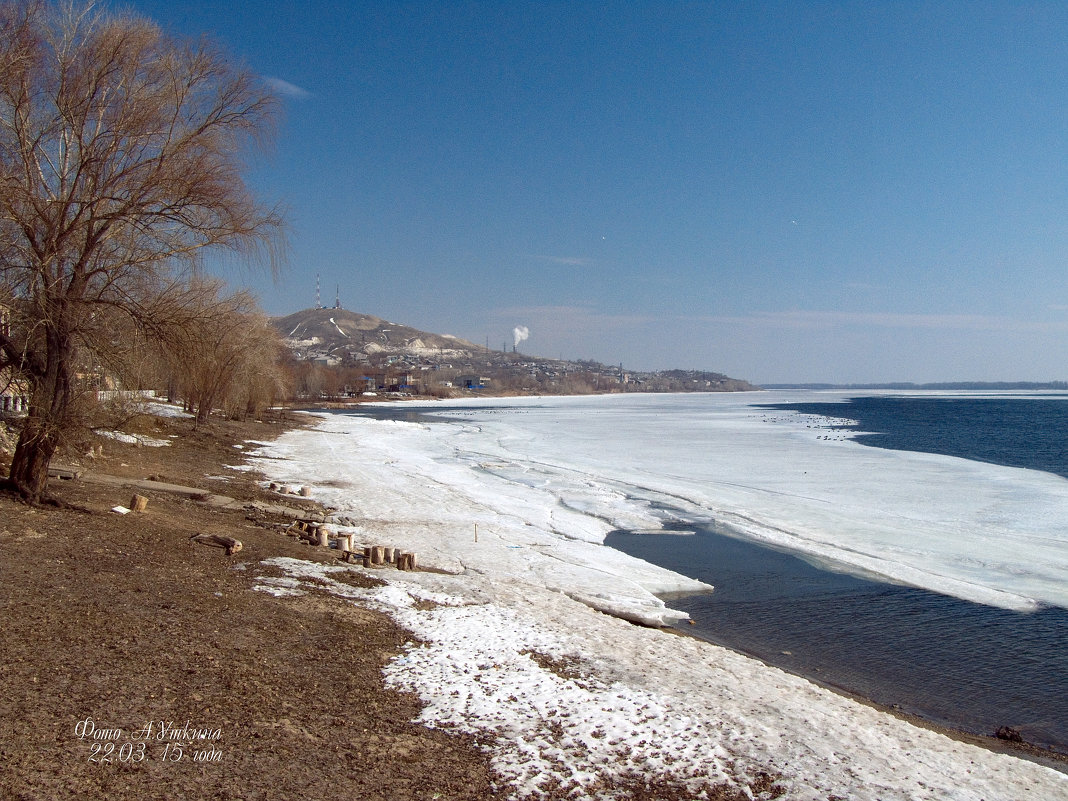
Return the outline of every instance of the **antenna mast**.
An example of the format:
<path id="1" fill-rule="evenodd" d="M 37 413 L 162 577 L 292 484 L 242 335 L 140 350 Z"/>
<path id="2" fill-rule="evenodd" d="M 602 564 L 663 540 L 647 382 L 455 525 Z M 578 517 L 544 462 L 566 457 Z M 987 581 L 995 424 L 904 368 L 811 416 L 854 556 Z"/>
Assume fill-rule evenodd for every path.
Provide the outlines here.
<path id="1" fill-rule="evenodd" d="M 320 276 L 317 272 L 316 281 L 316 309 L 322 309 L 320 297 Z"/>

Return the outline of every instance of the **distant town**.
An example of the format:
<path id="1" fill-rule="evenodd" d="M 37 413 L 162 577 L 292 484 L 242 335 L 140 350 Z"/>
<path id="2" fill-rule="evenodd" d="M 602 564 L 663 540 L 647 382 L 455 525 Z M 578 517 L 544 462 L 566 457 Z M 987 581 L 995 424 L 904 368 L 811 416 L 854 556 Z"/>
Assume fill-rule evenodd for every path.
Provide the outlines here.
<path id="1" fill-rule="evenodd" d="M 296 398 L 335 399 L 375 396 L 383 393 L 396 396 L 456 397 L 478 393 L 494 395 L 603 393 L 610 392 L 719 392 L 757 389 L 748 382 L 713 372 L 695 370 L 637 371 L 591 361 L 571 361 L 535 357 L 518 352 L 521 342 L 495 350 L 451 336 L 430 333 L 340 308 L 339 304 L 332 308 L 312 308 L 270 321 L 295 357 L 293 389 Z"/>

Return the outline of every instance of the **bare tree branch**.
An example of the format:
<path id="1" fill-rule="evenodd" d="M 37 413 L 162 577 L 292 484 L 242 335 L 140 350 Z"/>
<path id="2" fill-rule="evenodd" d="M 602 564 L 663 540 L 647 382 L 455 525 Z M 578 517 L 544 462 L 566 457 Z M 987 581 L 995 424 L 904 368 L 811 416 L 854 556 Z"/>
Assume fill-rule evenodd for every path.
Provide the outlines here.
<path id="1" fill-rule="evenodd" d="M 45 2 L 11 0 L 0 4 L 0 284 L 22 325 L 0 338 L 0 366 L 18 370 L 31 385 L 30 410 L 11 466 L 11 481 L 25 498 L 36 501 L 44 490 L 48 462 L 69 422 L 79 352 L 109 352 L 100 324 L 116 313 L 126 316 L 144 336 L 174 327 L 153 323 L 184 271 L 195 270 L 205 249 L 224 247 L 247 256 L 263 256 L 275 270 L 282 219 L 278 210 L 259 206 L 243 180 L 243 152 L 270 131 L 278 103 L 259 79 L 231 63 L 209 43 L 174 40 L 149 21 L 130 15 L 110 15 L 92 2 L 55 6 Z"/>

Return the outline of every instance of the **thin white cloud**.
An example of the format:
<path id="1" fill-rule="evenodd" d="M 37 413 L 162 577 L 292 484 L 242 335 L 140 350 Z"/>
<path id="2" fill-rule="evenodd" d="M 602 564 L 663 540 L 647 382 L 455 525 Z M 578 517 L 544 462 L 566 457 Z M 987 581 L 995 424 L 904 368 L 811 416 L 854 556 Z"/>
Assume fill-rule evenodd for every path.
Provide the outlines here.
<path id="1" fill-rule="evenodd" d="M 1039 321 L 997 316 L 952 314 L 877 313 L 833 311 L 807 311 L 799 310 L 758 312 L 745 315 L 674 315 L 639 313 L 606 313 L 590 306 L 546 306 L 505 307 L 492 310 L 489 315 L 501 319 L 523 318 L 540 321 L 541 325 L 576 330 L 618 330 L 656 325 L 684 324 L 704 326 L 723 325 L 734 327 L 746 326 L 774 330 L 791 330 L 796 331 L 854 327 L 926 330 L 937 331 L 1068 332 L 1068 321 Z"/>
<path id="2" fill-rule="evenodd" d="M 622 314 L 606 313 L 591 307 L 562 305 L 495 308 L 490 315 L 503 319 L 520 316 L 531 319 L 538 318 L 572 326 L 614 328 L 672 322 L 708 325 L 717 324 L 758 326 L 770 329 L 808 330 L 849 327 L 944 330 L 1006 331 L 1053 331 L 1068 330 L 1068 322 L 1025 320 L 1007 317 L 978 315 L 846 312 L 838 311 L 806 311 L 798 310 L 754 313 L 746 315 L 671 315 L 640 313 Z"/>
<path id="3" fill-rule="evenodd" d="M 661 319 L 653 315 L 639 314 L 608 314 L 586 306 L 526 306 L 500 308 L 492 310 L 491 315 L 499 319 L 509 319 L 517 317 L 539 321 L 544 326 L 567 330 L 584 330 L 595 329 L 602 330 L 645 325 L 656 322 Z"/>
<path id="4" fill-rule="evenodd" d="M 998 331 L 1039 331 L 1068 330 L 1068 323 L 1027 320 L 1006 317 L 978 315 L 844 312 L 836 311 L 783 311 L 779 312 L 765 312 L 749 315 L 700 318 L 708 322 L 757 325 L 771 328 L 792 329 L 815 329 L 853 326 L 883 328 L 945 330 Z"/>
<path id="5" fill-rule="evenodd" d="M 265 79 L 266 83 L 276 92 L 283 97 L 300 100 L 305 99 L 311 96 L 308 91 L 296 85 L 281 79 L 267 76 Z"/>
<path id="6" fill-rule="evenodd" d="M 583 257 L 554 256 L 540 255 L 533 255 L 532 258 L 548 263 L 562 266 L 579 267 L 584 267 L 589 266 L 594 263 L 592 259 Z"/>

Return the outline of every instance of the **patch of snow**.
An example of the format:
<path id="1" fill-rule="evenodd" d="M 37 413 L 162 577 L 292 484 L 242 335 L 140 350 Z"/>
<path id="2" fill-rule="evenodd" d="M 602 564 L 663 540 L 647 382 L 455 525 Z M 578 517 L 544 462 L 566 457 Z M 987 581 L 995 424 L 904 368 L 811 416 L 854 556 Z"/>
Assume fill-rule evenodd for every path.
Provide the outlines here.
<path id="1" fill-rule="evenodd" d="M 258 590 L 289 595 L 313 587 L 385 611 L 419 639 L 385 667 L 387 684 L 419 695 L 425 707 L 417 720 L 428 726 L 474 734 L 486 741 L 496 777 L 514 799 L 540 799 L 550 777 L 578 798 L 615 798 L 607 788 L 632 775 L 676 781 L 695 793 L 709 785 L 751 786 L 761 772 L 773 777 L 784 798 L 818 800 L 835 797 L 869 801 L 918 798 L 999 801 L 1060 798 L 1068 791 L 1068 776 L 1035 764 L 968 745 L 908 723 L 732 651 L 661 630 L 641 629 L 573 602 L 565 595 L 499 576 L 375 572 L 387 585 L 364 590 L 336 579 L 349 568 L 275 557 L 265 563 L 286 573 L 283 579 L 261 580 Z"/>
<path id="2" fill-rule="evenodd" d="M 170 439 L 160 439 L 137 434 L 128 434 L 123 432 L 100 430 L 94 430 L 98 435 L 128 444 L 149 447 L 162 447 L 171 446 Z"/>
<path id="3" fill-rule="evenodd" d="M 165 403 L 161 401 L 153 401 L 145 404 L 146 411 L 154 416 L 166 418 L 191 418 L 194 416 L 186 411 L 180 405 Z"/>

